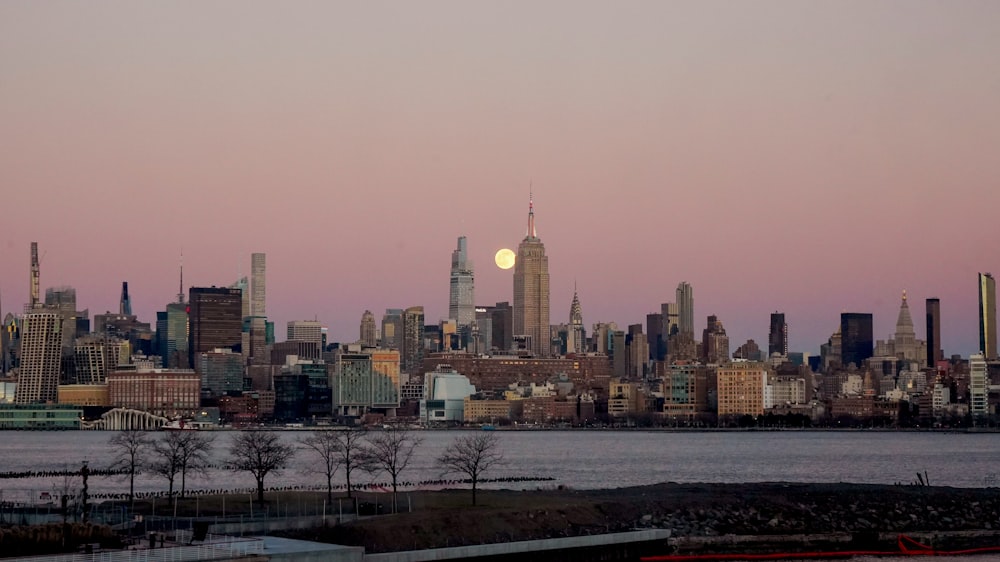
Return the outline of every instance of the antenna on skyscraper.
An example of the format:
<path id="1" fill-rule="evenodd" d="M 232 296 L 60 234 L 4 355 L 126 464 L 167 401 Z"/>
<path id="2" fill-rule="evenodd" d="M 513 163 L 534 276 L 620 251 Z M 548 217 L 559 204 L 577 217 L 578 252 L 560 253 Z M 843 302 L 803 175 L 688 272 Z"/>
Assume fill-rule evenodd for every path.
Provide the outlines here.
<path id="1" fill-rule="evenodd" d="M 183 275 L 183 249 L 181 249 L 180 256 L 180 274 L 179 291 L 177 297 L 179 303 L 184 303 L 184 293 L 183 286 L 184 288 Z"/>

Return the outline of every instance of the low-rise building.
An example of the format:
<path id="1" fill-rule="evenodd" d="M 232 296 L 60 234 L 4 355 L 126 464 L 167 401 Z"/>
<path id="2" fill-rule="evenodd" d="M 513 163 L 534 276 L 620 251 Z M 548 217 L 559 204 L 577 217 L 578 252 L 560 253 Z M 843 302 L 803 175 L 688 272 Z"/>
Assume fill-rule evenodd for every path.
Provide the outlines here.
<path id="1" fill-rule="evenodd" d="M 110 406 L 109 390 L 107 384 L 77 384 L 75 385 L 60 385 L 57 390 L 58 399 L 58 403 L 64 405 L 96 407 L 106 407 Z"/>
<path id="2" fill-rule="evenodd" d="M 134 409 L 144 411 L 167 418 L 188 417 L 193 416 L 199 410 L 200 402 L 201 376 L 193 370 L 167 369 L 119 371 L 107 374 L 110 406 Z"/>

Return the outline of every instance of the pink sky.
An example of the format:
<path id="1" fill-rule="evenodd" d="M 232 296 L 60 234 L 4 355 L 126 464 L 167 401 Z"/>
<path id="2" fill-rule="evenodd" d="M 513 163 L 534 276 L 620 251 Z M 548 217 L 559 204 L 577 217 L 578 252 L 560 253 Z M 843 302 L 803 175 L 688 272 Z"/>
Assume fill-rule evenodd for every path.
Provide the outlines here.
<path id="1" fill-rule="evenodd" d="M 512 275 L 491 265 L 496 249 L 515 246 L 524 234 L 529 181 L 534 185 L 538 230 L 550 257 L 552 322 L 568 320 L 574 280 L 578 283 L 585 322 L 638 323 L 673 297 L 678 281 L 693 284 L 699 331 L 710 313 L 723 319 L 733 348 L 749 338 L 766 345 L 769 312 L 785 311 L 793 349 L 815 353 L 838 324 L 841 310 L 874 312 L 877 339 L 893 332 L 901 289 L 909 290 L 918 336 L 923 334 L 923 298 L 941 298 L 945 352 L 967 354 L 978 349 L 976 272 L 1000 269 L 997 216 L 1000 172 L 1000 2 L 795 2 L 252 2 L 237 0 L 200 3 L 7 1 L 0 3 L 0 278 L 4 310 L 19 309 L 27 298 L 29 242 L 38 241 L 44 254 L 41 286 L 75 285 L 81 305 L 93 311 L 116 310 L 120 282 L 128 279 L 138 315 L 149 322 L 177 292 L 177 258 L 183 246 L 187 285 L 228 285 L 256 250 L 268 255 L 268 311 L 282 335 L 286 320 L 317 317 L 330 326 L 333 340 L 355 340 L 362 311 L 423 304 L 430 323 L 447 314 L 448 268 L 456 237 L 465 234 L 476 266 L 477 303 L 511 300 Z"/>

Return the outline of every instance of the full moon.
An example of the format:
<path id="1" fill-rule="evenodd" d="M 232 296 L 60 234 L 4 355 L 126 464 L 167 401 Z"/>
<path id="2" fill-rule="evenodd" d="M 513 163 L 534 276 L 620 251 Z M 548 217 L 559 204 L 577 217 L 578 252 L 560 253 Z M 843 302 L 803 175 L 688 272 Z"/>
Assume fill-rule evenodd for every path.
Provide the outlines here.
<path id="1" fill-rule="evenodd" d="M 504 247 L 495 253 L 495 261 L 498 268 L 506 270 L 512 268 L 515 264 L 515 255 L 513 251 Z"/>

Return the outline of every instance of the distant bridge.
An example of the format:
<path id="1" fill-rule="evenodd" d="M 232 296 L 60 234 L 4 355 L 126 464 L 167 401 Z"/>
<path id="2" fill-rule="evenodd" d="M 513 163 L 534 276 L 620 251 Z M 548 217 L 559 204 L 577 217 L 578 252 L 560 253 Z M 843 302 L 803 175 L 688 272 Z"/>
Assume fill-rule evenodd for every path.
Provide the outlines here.
<path id="1" fill-rule="evenodd" d="M 170 422 L 167 418 L 155 415 L 145 411 L 123 408 L 115 408 L 103 414 L 98 420 L 82 422 L 82 429 L 105 430 L 148 430 L 159 429 Z"/>

